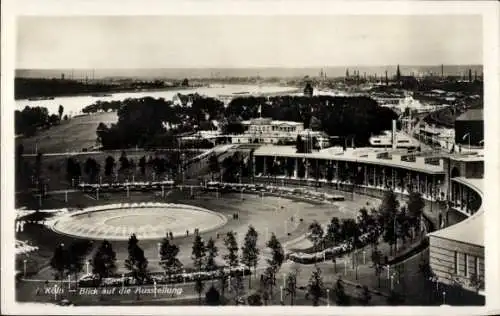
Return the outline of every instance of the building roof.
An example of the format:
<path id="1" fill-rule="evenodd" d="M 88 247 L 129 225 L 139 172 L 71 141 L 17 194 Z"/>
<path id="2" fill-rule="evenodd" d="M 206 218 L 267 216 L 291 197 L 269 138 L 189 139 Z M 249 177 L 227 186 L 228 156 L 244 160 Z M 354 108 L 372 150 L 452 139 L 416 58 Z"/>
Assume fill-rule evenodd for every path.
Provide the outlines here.
<path id="1" fill-rule="evenodd" d="M 254 151 L 254 156 L 267 156 L 288 157 L 318 159 L 330 159 L 342 161 L 356 162 L 379 165 L 406 169 L 421 172 L 432 174 L 440 174 L 444 173 L 444 169 L 443 165 L 437 165 L 425 163 L 425 159 L 418 159 L 415 161 L 406 161 L 400 159 L 406 154 L 396 151 L 389 152 L 390 156 L 386 158 L 378 158 L 377 155 L 387 153 L 387 150 L 380 148 L 359 148 L 355 149 L 349 148 L 345 151 L 340 147 L 333 147 L 327 148 L 318 152 L 306 153 L 297 153 L 295 146 L 285 146 L 263 145 Z"/>
<path id="2" fill-rule="evenodd" d="M 432 236 L 456 241 L 460 242 L 484 247 L 484 212 L 482 204 L 478 211 L 470 217 L 456 224 L 440 230 L 430 233 L 429 236 Z M 475 179 L 460 177 L 451 179 L 454 181 L 463 184 L 477 192 L 481 197 L 484 202 L 483 191 L 483 186 L 484 182 L 483 179 Z"/>
<path id="3" fill-rule="evenodd" d="M 483 113 L 483 109 L 470 109 L 456 118 L 456 121 L 483 121 L 484 119 Z"/>

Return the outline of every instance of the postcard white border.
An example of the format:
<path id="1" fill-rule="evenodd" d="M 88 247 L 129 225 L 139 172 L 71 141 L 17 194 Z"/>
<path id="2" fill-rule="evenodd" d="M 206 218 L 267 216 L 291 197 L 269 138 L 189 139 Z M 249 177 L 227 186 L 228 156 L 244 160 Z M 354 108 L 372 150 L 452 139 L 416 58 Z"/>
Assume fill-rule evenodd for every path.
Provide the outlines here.
<path id="1" fill-rule="evenodd" d="M 354 315 L 378 314 L 389 315 L 425 315 L 449 313 L 454 315 L 487 314 L 499 314 L 500 308 L 500 285 L 500 268 L 499 247 L 494 247 L 500 239 L 499 218 L 499 152 L 499 86 L 499 4 L 494 1 L 443 1 L 439 2 L 423 1 L 419 2 L 373 1 L 262 1 L 161 1 L 101 0 L 61 1 L 11 0 L 2 2 L 2 28 L 1 125 L 2 154 L 1 175 L 2 185 L 1 196 L 2 250 L 1 265 L 2 287 L 1 292 L 2 312 L 10 314 L 107 314 L 138 315 L 149 314 L 194 315 L 230 315 L 256 313 L 271 314 L 324 315 L 336 313 Z M 14 245 L 14 212 L 13 190 L 14 172 L 13 163 L 14 155 L 13 110 L 10 106 L 13 102 L 13 87 L 15 51 L 16 16 L 21 15 L 228 15 L 236 15 L 385 15 L 408 15 L 477 14 L 483 15 L 483 62 L 485 82 L 485 141 L 488 150 L 485 155 L 485 198 L 484 205 L 486 217 L 485 230 L 486 251 L 485 256 L 487 305 L 483 307 L 371 307 L 367 308 L 357 307 L 348 308 L 330 307 L 311 308 L 306 306 L 253 308 L 247 307 L 133 307 L 129 306 L 103 307 L 62 307 L 50 305 L 20 304 L 15 302 L 13 261 Z"/>

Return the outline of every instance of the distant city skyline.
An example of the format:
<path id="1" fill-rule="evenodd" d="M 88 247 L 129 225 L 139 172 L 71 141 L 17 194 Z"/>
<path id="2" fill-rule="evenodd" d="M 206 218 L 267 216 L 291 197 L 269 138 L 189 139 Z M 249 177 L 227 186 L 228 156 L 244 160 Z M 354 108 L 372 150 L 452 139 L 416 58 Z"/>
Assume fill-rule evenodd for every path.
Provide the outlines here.
<path id="1" fill-rule="evenodd" d="M 16 69 L 23 69 L 143 69 L 166 68 L 296 68 L 357 67 L 395 65 L 435 66 L 442 65 L 482 65 L 482 18 L 478 15 L 430 15 L 403 16 L 399 15 L 341 16 L 182 16 L 56 17 L 22 16 L 18 20 Z"/>
<path id="2" fill-rule="evenodd" d="M 76 80 L 89 79 L 99 79 L 109 77 L 163 78 L 170 78 L 174 79 L 185 78 L 212 78 L 235 77 L 255 77 L 259 76 L 263 78 L 276 77 L 286 78 L 307 76 L 318 77 L 322 71 L 328 78 L 337 77 L 344 77 L 347 69 L 353 76 L 356 69 L 362 77 L 366 72 L 366 76 L 385 76 L 386 69 L 389 76 L 395 75 L 397 65 L 386 65 L 384 66 L 364 66 L 310 67 L 266 68 L 262 67 L 248 68 L 170 68 L 140 69 L 16 69 L 16 77 L 33 78 L 60 78 L 63 74 L 66 79 L 72 78 Z M 460 76 L 468 74 L 469 68 L 474 74 L 481 75 L 483 71 L 482 65 L 443 65 L 443 75 L 448 76 Z M 401 75 L 415 75 L 432 73 L 436 75 L 441 75 L 441 65 L 420 66 L 404 65 L 400 65 Z"/>

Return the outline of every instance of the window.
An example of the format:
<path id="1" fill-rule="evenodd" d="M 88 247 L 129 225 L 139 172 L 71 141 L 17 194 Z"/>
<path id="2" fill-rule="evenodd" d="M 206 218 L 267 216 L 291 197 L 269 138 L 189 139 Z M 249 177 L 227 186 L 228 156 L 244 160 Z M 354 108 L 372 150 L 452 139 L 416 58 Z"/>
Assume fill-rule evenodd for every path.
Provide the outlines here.
<path id="1" fill-rule="evenodd" d="M 476 257 L 474 259 L 474 268 L 476 276 L 479 276 L 479 259 L 480 258 Z"/>
<path id="2" fill-rule="evenodd" d="M 468 277 L 468 255 L 464 253 L 463 255 L 464 261 L 464 276 Z"/>
<path id="3" fill-rule="evenodd" d="M 454 255 L 454 274 L 457 274 L 458 272 L 458 254 L 455 250 Z"/>

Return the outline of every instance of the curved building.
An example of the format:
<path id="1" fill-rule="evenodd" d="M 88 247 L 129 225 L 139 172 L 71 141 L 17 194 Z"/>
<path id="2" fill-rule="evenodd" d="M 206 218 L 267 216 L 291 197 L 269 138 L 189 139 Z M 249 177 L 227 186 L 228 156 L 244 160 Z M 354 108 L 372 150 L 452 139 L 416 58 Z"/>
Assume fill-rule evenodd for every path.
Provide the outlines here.
<path id="1" fill-rule="evenodd" d="M 403 151 L 374 148 L 343 149 L 335 147 L 311 153 L 297 153 L 295 147 L 285 146 L 261 146 L 253 152 L 253 171 L 254 177 L 268 180 L 277 179 L 288 182 L 299 181 L 331 183 L 341 187 L 349 186 L 367 194 L 383 197 L 384 191 L 391 190 L 400 195 L 405 195 L 411 192 L 420 192 L 425 200 L 436 202 L 440 201 L 441 208 L 426 210 L 426 214 L 434 223 L 438 230 L 429 234 L 430 246 L 430 266 L 440 282 L 448 284 L 459 282 L 464 289 L 484 289 L 484 284 L 474 285 L 473 278 L 484 280 L 484 253 L 482 195 L 482 180 L 484 172 L 484 159 L 481 152 L 462 154 L 446 154 L 433 152 L 423 153 L 410 153 Z"/>

